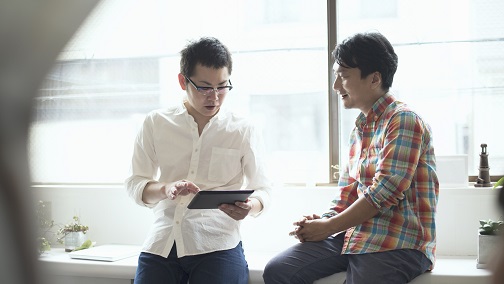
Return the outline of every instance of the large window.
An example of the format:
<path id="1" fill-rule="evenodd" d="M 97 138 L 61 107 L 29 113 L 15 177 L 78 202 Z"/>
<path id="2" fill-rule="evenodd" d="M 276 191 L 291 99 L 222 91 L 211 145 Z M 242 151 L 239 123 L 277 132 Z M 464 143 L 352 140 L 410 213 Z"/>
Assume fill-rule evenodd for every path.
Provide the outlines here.
<path id="1" fill-rule="evenodd" d="M 490 175 L 504 175 L 504 134 L 498 129 L 502 119 L 500 114 L 504 100 L 504 23 L 504 1 L 494 0 L 485 1 L 469 0 L 454 1 L 418 0 L 388 0 L 384 1 L 362 0 L 338 0 L 338 36 L 340 40 L 356 32 L 377 30 L 386 35 L 393 44 L 399 59 L 399 66 L 391 89 L 397 98 L 410 104 L 431 126 L 433 130 L 435 150 L 437 155 L 467 155 L 469 176 L 478 176 L 480 145 L 484 143 L 488 144 Z M 353 124 L 343 123 L 343 134 L 348 133 Z M 349 114 L 343 110 L 342 115 Z"/>
<path id="2" fill-rule="evenodd" d="M 288 182 L 301 183 L 327 180 L 329 159 L 328 135 L 327 74 L 326 2 L 322 0 L 217 0 L 161 1 L 105 0 L 98 6 L 82 28 L 62 53 L 35 101 L 36 116 L 31 131 L 31 164 L 34 183 L 120 183 L 127 177 L 134 137 L 147 112 L 182 102 L 184 93 L 178 84 L 179 52 L 190 40 L 205 36 L 215 36 L 231 49 L 234 63 L 232 78 L 234 89 L 227 98 L 225 106 L 252 117 L 262 129 L 271 175 L 277 183 Z"/>
<path id="3" fill-rule="evenodd" d="M 188 41 L 203 36 L 216 36 L 233 51 L 234 67 L 232 77 L 234 88 L 225 105 L 251 117 L 262 128 L 271 176 L 277 184 L 289 183 L 306 184 L 334 182 L 331 166 L 344 161 L 348 136 L 358 111 L 341 109 L 329 87 L 332 74 L 328 54 L 337 42 L 356 32 L 375 30 L 382 32 L 393 44 L 399 56 L 399 67 L 392 90 L 397 97 L 413 106 L 432 125 L 437 155 L 467 154 L 469 159 L 469 175 L 477 175 L 479 144 L 488 143 L 491 176 L 504 174 L 504 149 L 499 142 L 504 137 L 493 126 L 500 121 L 499 109 L 504 100 L 504 53 L 498 52 L 504 48 L 504 2 L 497 0 L 480 1 L 342 0 L 337 2 L 320 0 L 213 0 L 163 1 L 103 0 L 61 54 L 34 102 L 35 115 L 30 137 L 30 150 L 32 177 L 34 183 L 122 183 L 127 176 L 134 137 L 147 112 L 182 102 L 184 93 L 178 85 L 179 52 Z"/>

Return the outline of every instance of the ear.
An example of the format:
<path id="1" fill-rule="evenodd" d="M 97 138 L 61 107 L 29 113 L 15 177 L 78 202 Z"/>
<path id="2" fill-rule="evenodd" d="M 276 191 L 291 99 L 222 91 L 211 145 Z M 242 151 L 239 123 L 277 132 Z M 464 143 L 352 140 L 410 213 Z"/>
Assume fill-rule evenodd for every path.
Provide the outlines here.
<path id="1" fill-rule="evenodd" d="M 180 73 L 179 72 L 178 77 L 179 83 L 182 89 L 183 90 L 187 90 L 186 80 L 184 76 Z"/>
<path id="2" fill-rule="evenodd" d="M 374 72 L 372 76 L 372 82 L 371 80 L 372 88 L 380 88 L 382 84 L 382 80 L 381 73 L 377 72 Z"/>

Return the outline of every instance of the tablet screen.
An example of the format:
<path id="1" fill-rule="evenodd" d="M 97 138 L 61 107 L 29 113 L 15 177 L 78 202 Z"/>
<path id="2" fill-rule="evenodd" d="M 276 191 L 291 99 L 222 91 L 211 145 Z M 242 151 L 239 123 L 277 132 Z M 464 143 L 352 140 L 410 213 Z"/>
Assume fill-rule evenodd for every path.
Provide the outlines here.
<path id="1" fill-rule="evenodd" d="M 219 205 L 224 203 L 229 204 L 233 204 L 237 201 L 245 201 L 255 190 L 237 190 L 225 191 L 209 190 L 207 191 L 199 191 L 194 197 L 190 203 L 186 208 L 193 209 L 217 209 Z"/>

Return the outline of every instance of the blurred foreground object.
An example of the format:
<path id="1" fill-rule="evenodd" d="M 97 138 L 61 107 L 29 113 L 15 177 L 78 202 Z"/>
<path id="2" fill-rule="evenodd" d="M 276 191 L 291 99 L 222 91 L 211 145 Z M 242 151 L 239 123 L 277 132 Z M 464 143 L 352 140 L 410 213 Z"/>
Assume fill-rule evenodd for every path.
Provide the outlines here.
<path id="1" fill-rule="evenodd" d="M 2 275 L 2 283 L 16 284 L 43 283 L 37 268 L 37 246 L 35 240 L 35 222 L 30 191 L 30 178 L 27 154 L 27 145 L 28 131 L 31 119 L 31 105 L 41 83 L 52 66 L 59 53 L 99 0 L 3 0 L 0 4 L 0 165 L 0 250 L 2 254 L 0 262 L 0 275 Z"/>

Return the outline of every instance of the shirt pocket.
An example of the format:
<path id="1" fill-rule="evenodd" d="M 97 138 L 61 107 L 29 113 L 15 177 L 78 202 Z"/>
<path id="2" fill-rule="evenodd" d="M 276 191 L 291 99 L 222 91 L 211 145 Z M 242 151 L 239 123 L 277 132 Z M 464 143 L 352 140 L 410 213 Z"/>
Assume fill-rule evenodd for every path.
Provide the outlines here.
<path id="1" fill-rule="evenodd" d="M 235 149 L 230 149 L 215 147 L 213 147 L 209 167 L 208 179 L 211 181 L 218 182 L 226 183 L 238 174 L 241 170 L 241 158 L 240 151 Z"/>

